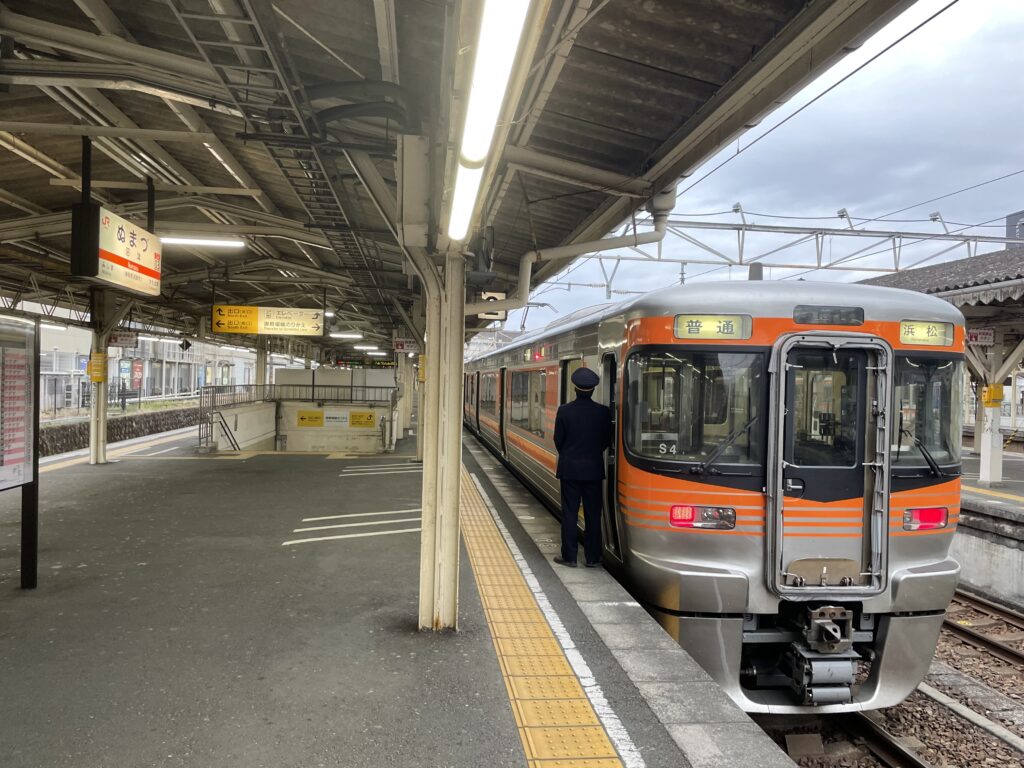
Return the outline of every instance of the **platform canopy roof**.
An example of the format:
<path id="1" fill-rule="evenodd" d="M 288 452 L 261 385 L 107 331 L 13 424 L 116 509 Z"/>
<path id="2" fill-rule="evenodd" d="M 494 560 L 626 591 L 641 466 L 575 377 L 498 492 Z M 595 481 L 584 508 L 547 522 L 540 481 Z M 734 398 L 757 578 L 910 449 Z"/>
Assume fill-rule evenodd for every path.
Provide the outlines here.
<path id="1" fill-rule="evenodd" d="M 154 182 L 158 234 L 242 237 L 243 250 L 165 245 L 162 295 L 137 301 L 137 320 L 197 333 L 213 302 L 329 307 L 339 323 L 383 338 L 413 320 L 418 283 L 406 251 L 416 246 L 435 259 L 454 246 L 486 255 L 471 265 L 470 291 L 513 289 L 520 257 L 526 250 L 597 239 L 641 209 L 649 196 L 681 177 L 909 4 L 905 0 L 533 0 L 467 241 L 453 244 L 445 235 L 473 50 L 483 2 L 466 0 L 4 0 L 0 8 L 0 294 L 7 305 L 20 299 L 84 310 L 90 284 L 69 277 L 70 207 L 79 199 L 83 132 L 92 134 L 93 199 L 144 224 L 147 177 Z M 565 265 L 554 261 L 533 272 L 534 285 Z"/>

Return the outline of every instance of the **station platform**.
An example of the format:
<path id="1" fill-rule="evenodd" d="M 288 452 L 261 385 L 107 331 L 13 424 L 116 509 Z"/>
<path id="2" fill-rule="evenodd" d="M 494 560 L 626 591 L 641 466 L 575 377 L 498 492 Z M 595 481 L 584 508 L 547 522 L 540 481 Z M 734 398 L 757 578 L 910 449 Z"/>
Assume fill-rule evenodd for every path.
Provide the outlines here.
<path id="1" fill-rule="evenodd" d="M 557 521 L 470 437 L 464 457 L 459 632 L 421 633 L 417 629 L 420 469 L 402 444 L 394 455 L 354 458 L 333 454 L 273 454 L 195 455 L 192 431 L 112 447 L 110 464 L 91 468 L 83 456 L 60 457 L 42 465 L 39 589 L 27 592 L 17 589 L 18 493 L 0 493 L 0 765 L 10 768 L 45 766 L 525 766 L 537 768 L 792 766 L 790 759 L 734 705 L 603 569 L 563 569 L 550 564 L 558 542 Z"/>

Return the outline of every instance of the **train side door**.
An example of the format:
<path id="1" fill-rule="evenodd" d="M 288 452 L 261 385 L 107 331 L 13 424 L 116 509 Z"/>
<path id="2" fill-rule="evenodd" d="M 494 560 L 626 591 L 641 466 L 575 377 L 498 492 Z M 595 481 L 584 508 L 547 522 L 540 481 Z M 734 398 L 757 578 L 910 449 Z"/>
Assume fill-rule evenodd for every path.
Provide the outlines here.
<path id="1" fill-rule="evenodd" d="M 506 389 L 507 369 L 503 367 L 499 370 L 498 377 L 498 386 L 497 390 L 500 451 L 503 456 L 507 456 L 506 435 L 506 420 L 505 416 L 506 412 L 505 408 L 507 394 Z"/>
<path id="2" fill-rule="evenodd" d="M 835 341 L 815 340 L 786 344 L 778 359 L 777 382 L 782 386 L 776 400 L 776 469 L 772 493 L 776 549 L 774 583 L 779 594 L 826 592 L 848 589 L 853 593 L 874 593 L 883 588 L 888 508 L 888 484 L 885 470 L 888 433 L 883 415 L 889 392 L 885 361 L 892 359 L 885 349 L 840 338 Z"/>
<path id="3" fill-rule="evenodd" d="M 614 354 L 606 354 L 602 360 L 603 400 L 612 412 L 612 437 L 611 444 L 606 454 L 606 475 L 604 489 L 603 521 L 604 533 L 603 539 L 605 549 L 620 561 L 622 558 L 618 524 L 617 503 L 617 469 L 618 423 L 617 382 L 617 366 Z"/>
<path id="4" fill-rule="evenodd" d="M 472 424 L 475 431 L 479 432 L 480 428 L 479 414 L 480 412 L 480 399 L 481 373 L 478 371 L 474 373 L 473 394 L 473 399 L 470 404 L 472 409 Z"/>

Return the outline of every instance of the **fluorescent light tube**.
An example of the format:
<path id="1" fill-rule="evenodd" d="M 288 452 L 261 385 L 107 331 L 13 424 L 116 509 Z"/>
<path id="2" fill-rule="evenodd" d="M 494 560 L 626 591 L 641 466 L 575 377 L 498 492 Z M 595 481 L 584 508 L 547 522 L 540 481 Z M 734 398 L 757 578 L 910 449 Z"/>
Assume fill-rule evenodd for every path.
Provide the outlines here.
<path id="1" fill-rule="evenodd" d="M 373 351 L 379 350 L 379 346 L 375 344 L 371 345 L 367 344 L 358 344 L 353 346 L 353 349 L 366 351 L 368 350 Z"/>
<path id="2" fill-rule="evenodd" d="M 64 326 L 62 326 L 46 323 L 40 323 L 40 327 L 44 329 L 61 331 L 65 331 L 68 329 Z"/>
<path id="3" fill-rule="evenodd" d="M 245 241 L 238 239 L 228 239 L 169 236 L 160 238 L 162 245 L 183 245 L 213 247 L 240 248 L 245 246 Z"/>
<path id="4" fill-rule="evenodd" d="M 381 351 L 368 351 L 366 354 L 369 356 L 382 357 L 387 356 L 388 353 Z"/>
<path id="5" fill-rule="evenodd" d="M 363 334 L 360 332 L 356 332 L 333 332 L 328 335 L 332 338 L 339 339 L 349 339 L 358 340 L 363 338 Z"/>
<path id="6" fill-rule="evenodd" d="M 479 36 L 476 46 L 470 90 L 461 144 L 461 158 L 470 164 L 482 164 L 487 157 L 518 49 L 530 0 L 486 0 Z"/>
<path id="7" fill-rule="evenodd" d="M 452 199 L 448 230 L 449 239 L 460 241 L 466 237 L 478 193 L 482 180 L 483 168 L 468 168 L 460 164 L 457 171 L 454 193 Z"/>

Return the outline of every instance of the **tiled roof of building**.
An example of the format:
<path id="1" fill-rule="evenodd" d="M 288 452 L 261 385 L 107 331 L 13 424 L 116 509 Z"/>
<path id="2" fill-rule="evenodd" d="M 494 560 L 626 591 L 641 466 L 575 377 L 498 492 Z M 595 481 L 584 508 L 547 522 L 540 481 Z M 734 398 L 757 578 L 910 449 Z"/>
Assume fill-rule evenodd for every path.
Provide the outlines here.
<path id="1" fill-rule="evenodd" d="M 995 284 L 1024 277 L 1024 247 L 1009 249 L 885 275 L 861 281 L 867 284 L 933 293 Z"/>

